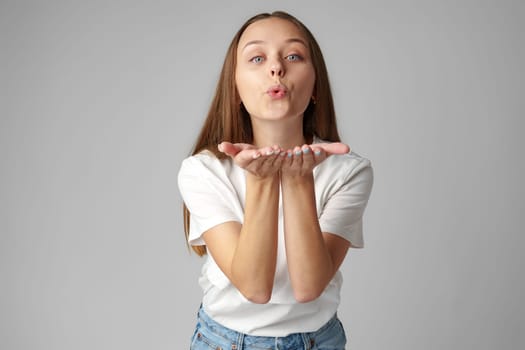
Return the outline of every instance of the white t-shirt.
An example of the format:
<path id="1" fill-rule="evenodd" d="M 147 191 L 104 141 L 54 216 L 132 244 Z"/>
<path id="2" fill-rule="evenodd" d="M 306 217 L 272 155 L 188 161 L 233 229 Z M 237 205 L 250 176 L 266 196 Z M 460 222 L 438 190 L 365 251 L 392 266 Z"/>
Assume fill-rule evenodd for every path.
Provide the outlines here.
<path id="1" fill-rule="evenodd" d="M 218 266 L 211 255 L 207 255 L 199 281 L 203 291 L 203 308 L 214 320 L 227 327 L 249 335 L 277 337 L 299 332 L 309 332 L 317 330 L 329 320 L 335 313 L 339 304 L 342 274 L 338 271 L 321 296 L 315 300 L 307 303 L 298 303 L 294 298 L 288 274 L 284 241 L 282 206 L 280 201 L 279 209 L 277 266 L 271 300 L 266 304 L 256 304 L 249 301 L 235 288 Z M 203 245 L 202 234 L 214 226 L 230 221 L 243 222 L 246 184 L 244 170 L 237 166 L 229 159 L 219 160 L 211 152 L 204 151 L 183 161 L 178 177 L 179 188 L 184 201 L 190 212 L 190 224 L 189 243 L 193 245 Z M 362 217 L 372 188 L 373 174 L 370 161 L 352 152 L 344 155 L 330 156 L 314 169 L 316 204 L 321 231 L 338 235 L 351 242 L 352 247 L 363 248 L 362 225 Z"/>

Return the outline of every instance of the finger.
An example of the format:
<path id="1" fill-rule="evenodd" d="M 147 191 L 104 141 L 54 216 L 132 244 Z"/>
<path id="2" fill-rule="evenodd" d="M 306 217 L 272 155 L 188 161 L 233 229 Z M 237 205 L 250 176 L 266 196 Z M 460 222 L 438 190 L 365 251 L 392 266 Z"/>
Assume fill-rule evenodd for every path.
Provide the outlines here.
<path id="1" fill-rule="evenodd" d="M 230 142 L 224 141 L 225 142 L 221 142 L 218 146 L 218 150 L 232 157 L 233 157 L 244 150 L 252 149 L 256 148 L 252 145 L 244 143 L 236 143 L 234 144 Z"/>
<path id="2" fill-rule="evenodd" d="M 282 158 L 281 167 L 284 169 L 288 169 L 291 165 L 293 161 L 293 150 L 286 150 L 288 151 L 284 151 L 280 154 L 283 159 Z"/>
<path id="3" fill-rule="evenodd" d="M 281 147 L 280 147 L 276 145 L 271 146 L 273 147 L 268 147 L 266 150 L 266 158 L 265 163 L 269 168 L 274 167 L 275 167 L 275 162 L 281 158 Z"/>
<path id="4" fill-rule="evenodd" d="M 302 167 L 303 171 L 309 171 L 313 169 L 315 165 L 315 161 L 313 153 L 311 149 L 308 145 L 304 145 L 301 147 L 302 155 Z"/>
<path id="5" fill-rule="evenodd" d="M 314 147 L 317 145 L 313 145 L 312 147 L 312 151 L 315 164 L 316 165 L 320 164 L 323 161 L 327 158 L 328 154 L 321 148 Z"/>
<path id="6" fill-rule="evenodd" d="M 273 147 L 265 147 L 261 149 L 260 148 L 260 153 L 265 156 L 271 156 L 275 154 L 276 152 Z"/>
<path id="7" fill-rule="evenodd" d="M 280 170 L 283 158 L 283 151 L 278 145 L 274 145 L 272 148 L 273 153 L 274 157 L 272 159 L 271 165 L 269 162 L 270 167 L 268 169 L 269 171 L 274 172 Z"/>
<path id="8" fill-rule="evenodd" d="M 350 147 L 347 145 L 339 142 L 336 142 L 332 143 L 323 143 L 315 144 L 315 146 L 320 148 L 329 155 L 341 154 L 345 154 L 350 152 Z"/>
<path id="9" fill-rule="evenodd" d="M 297 170 L 301 169 L 302 165 L 302 160 L 303 153 L 301 148 L 297 146 L 293 149 L 293 158 L 292 162 L 291 167 L 296 169 Z"/>
<path id="10" fill-rule="evenodd" d="M 235 163 L 239 166 L 243 168 L 244 168 L 248 167 L 251 163 L 261 158 L 265 154 L 261 151 L 263 150 L 253 149 L 247 149 L 240 152 L 233 158 Z"/>
<path id="11" fill-rule="evenodd" d="M 274 161 L 273 166 L 276 170 L 280 170 L 285 162 L 287 158 L 287 154 L 285 151 L 281 150 L 280 150 Z"/>
<path id="12" fill-rule="evenodd" d="M 268 165 L 266 164 L 269 159 L 273 158 L 274 154 L 273 148 L 269 147 L 263 147 L 263 148 L 251 150 L 254 152 L 250 152 L 251 156 L 250 155 L 249 160 L 247 155 L 246 163 L 248 163 L 245 169 L 249 171 L 258 176 L 264 176 L 264 170 Z M 248 153 L 248 150 L 242 153 Z"/>

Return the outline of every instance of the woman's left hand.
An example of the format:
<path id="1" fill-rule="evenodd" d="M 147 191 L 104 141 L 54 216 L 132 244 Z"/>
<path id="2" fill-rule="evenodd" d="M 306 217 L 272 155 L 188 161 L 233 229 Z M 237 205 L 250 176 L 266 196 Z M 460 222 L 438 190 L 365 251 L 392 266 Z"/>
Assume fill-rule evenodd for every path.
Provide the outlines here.
<path id="1" fill-rule="evenodd" d="M 350 152 L 350 148 L 348 145 L 338 142 L 332 143 L 318 143 L 310 145 L 304 145 L 300 147 L 298 146 L 291 150 L 288 150 L 284 160 L 281 165 L 281 172 L 283 175 L 298 176 L 303 176 L 311 173 L 315 167 L 331 155 L 345 154 Z"/>

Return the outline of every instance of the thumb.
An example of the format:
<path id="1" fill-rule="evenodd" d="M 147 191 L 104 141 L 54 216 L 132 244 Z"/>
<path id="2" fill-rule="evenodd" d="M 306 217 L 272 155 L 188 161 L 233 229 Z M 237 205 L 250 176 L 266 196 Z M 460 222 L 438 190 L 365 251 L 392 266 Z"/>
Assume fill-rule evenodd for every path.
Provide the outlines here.
<path id="1" fill-rule="evenodd" d="M 233 157 L 239 153 L 240 152 L 253 146 L 243 143 L 237 143 L 233 144 L 229 142 L 223 141 L 225 142 L 221 142 L 218 146 L 218 150 L 223 153 L 224 153 L 229 156 Z"/>
<path id="2" fill-rule="evenodd" d="M 343 143 L 339 142 L 336 142 L 332 143 L 326 143 L 318 144 L 314 145 L 317 146 L 323 149 L 328 155 L 341 154 L 345 154 L 350 152 L 350 147 L 347 145 Z"/>

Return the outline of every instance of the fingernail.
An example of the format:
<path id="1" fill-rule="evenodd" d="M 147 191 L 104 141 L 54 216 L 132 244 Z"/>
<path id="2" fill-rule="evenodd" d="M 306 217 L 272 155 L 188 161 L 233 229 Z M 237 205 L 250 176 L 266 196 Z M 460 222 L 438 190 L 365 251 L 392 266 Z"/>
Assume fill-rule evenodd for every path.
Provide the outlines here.
<path id="1" fill-rule="evenodd" d="M 266 155 L 270 155 L 274 154 L 273 150 L 270 150 L 266 152 Z"/>
<path id="2" fill-rule="evenodd" d="M 281 151 L 280 156 L 284 156 L 288 153 L 285 152 L 282 152 Z"/>
<path id="3" fill-rule="evenodd" d="M 262 155 L 260 153 L 256 153 L 253 155 L 253 159 L 256 159 L 260 157 Z"/>
<path id="4" fill-rule="evenodd" d="M 287 154 L 287 155 L 290 159 L 292 157 L 292 153 L 290 150 Z"/>
<path id="5" fill-rule="evenodd" d="M 308 154 L 310 151 L 310 149 L 308 148 L 303 148 L 302 151 L 303 154 Z"/>
<path id="6" fill-rule="evenodd" d="M 295 155 L 298 156 L 302 154 L 302 151 L 301 150 L 297 150 L 296 152 L 295 150 Z"/>
<path id="7" fill-rule="evenodd" d="M 321 150 L 316 150 L 315 149 L 314 154 L 318 156 L 321 155 Z"/>

